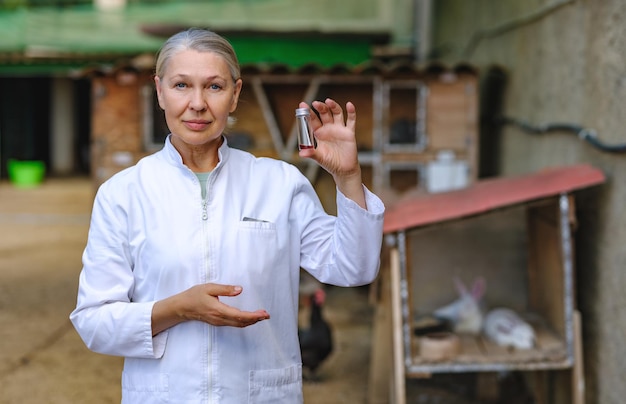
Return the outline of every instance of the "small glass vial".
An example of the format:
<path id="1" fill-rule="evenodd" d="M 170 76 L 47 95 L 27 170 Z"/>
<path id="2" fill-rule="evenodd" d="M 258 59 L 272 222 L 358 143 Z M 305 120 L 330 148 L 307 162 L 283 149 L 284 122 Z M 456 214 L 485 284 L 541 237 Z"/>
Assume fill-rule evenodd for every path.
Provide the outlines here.
<path id="1" fill-rule="evenodd" d="M 310 111 L 309 108 L 297 108 L 295 111 L 298 133 L 298 144 L 299 150 L 315 148 L 315 145 L 313 136 L 313 132 L 310 125 L 309 118 Z"/>

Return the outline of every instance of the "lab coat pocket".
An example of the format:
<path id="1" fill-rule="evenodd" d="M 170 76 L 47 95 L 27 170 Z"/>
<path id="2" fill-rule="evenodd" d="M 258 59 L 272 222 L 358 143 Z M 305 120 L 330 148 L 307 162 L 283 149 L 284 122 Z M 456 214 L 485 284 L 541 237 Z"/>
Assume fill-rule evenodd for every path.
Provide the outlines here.
<path id="1" fill-rule="evenodd" d="M 290 367 L 281 369 L 257 370 L 251 370 L 249 374 L 249 404 L 273 404 L 277 403 L 296 404 L 303 402 L 302 391 L 302 370 L 300 365 L 295 365 Z"/>
<path id="2" fill-rule="evenodd" d="M 243 270 L 242 272 L 252 275 L 256 282 L 262 280 L 258 277 L 267 272 L 274 273 L 277 262 L 277 257 L 279 253 L 277 229 L 275 224 L 270 222 L 245 220 L 239 222 L 236 242 L 238 251 L 237 258 L 238 261 L 237 266 Z"/>
<path id="3" fill-rule="evenodd" d="M 159 373 L 122 372 L 122 392 L 123 394 L 122 403 L 136 403 L 140 402 L 151 403 L 169 403 L 169 378 L 167 374 Z"/>

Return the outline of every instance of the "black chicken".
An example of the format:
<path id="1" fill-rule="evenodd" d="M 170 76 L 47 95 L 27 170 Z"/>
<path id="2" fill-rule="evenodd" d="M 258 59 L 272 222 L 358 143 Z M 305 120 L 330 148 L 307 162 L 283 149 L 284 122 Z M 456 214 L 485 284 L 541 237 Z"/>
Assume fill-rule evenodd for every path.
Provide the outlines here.
<path id="1" fill-rule="evenodd" d="M 298 333 L 300 344 L 302 358 L 303 368 L 307 373 L 303 374 L 306 380 L 316 380 L 316 371 L 320 365 L 331 353 L 333 349 L 332 333 L 329 325 L 324 319 L 322 313 L 322 308 L 325 298 L 325 292 L 321 289 L 319 289 L 309 296 L 310 308 L 310 319 L 308 328 L 299 328 Z"/>

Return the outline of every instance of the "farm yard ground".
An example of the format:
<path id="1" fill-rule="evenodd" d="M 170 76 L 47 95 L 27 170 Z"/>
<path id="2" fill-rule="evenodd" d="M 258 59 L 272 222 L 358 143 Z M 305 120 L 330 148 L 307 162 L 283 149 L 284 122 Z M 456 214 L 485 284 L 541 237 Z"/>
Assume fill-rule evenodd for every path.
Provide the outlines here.
<path id="1" fill-rule="evenodd" d="M 0 182 L 0 301 L 0 404 L 72 404 L 76 403 L 103 404 L 119 403 L 122 359 L 93 353 L 86 349 L 67 317 L 75 305 L 78 277 L 81 266 L 81 255 L 87 237 L 89 218 L 94 192 L 91 181 L 86 178 L 61 179 L 48 179 L 37 188 L 19 189 L 4 180 Z M 304 383 L 305 404 L 364 404 L 369 402 L 367 395 L 374 310 L 368 300 L 368 287 L 356 288 L 327 288 L 325 315 L 334 330 L 335 350 L 319 370 L 318 381 Z M 465 394 L 463 381 L 457 379 L 451 383 L 434 378 L 432 384 L 424 380 L 408 384 L 407 404 L 429 403 L 450 404 L 464 404 L 475 402 L 460 397 Z"/>
<path id="2" fill-rule="evenodd" d="M 87 237 L 89 217 L 93 196 L 92 182 L 85 178 L 49 179 L 36 188 L 20 189 L 5 181 L 0 184 L 0 312 L 0 403 L 28 404 L 33 403 L 63 404 L 74 403 L 106 404 L 119 402 L 122 359 L 93 353 L 87 350 L 68 320 L 68 315 L 75 305 L 78 276 L 81 266 L 81 254 Z M 366 398 L 369 356 L 371 309 L 367 303 L 367 291 L 362 289 L 332 289 L 328 289 L 326 316 L 335 329 L 335 352 L 319 370 L 319 381 L 304 385 L 306 403 L 364 403 Z"/>

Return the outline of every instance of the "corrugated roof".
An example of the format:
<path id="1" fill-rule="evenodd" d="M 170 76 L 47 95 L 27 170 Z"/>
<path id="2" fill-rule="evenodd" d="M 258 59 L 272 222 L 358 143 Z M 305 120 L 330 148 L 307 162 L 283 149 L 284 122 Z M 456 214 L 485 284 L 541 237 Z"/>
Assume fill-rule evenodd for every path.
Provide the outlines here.
<path id="1" fill-rule="evenodd" d="M 466 75 L 477 76 L 479 70 L 474 66 L 462 63 L 452 66 L 446 65 L 436 62 L 424 64 L 418 64 L 410 59 L 388 62 L 376 60 L 369 60 L 363 63 L 355 65 L 340 63 L 327 66 L 316 63 L 307 63 L 300 66 L 293 66 L 281 63 L 247 63 L 241 65 L 241 72 L 243 76 L 252 76 L 256 75 L 269 76 L 284 76 L 288 75 L 301 76 L 360 76 L 364 77 L 375 76 L 396 78 L 425 79 L 439 76 L 443 74 Z M 115 74 L 119 70 L 132 69 L 136 71 L 152 71 L 154 63 L 154 55 L 145 54 L 133 59 L 125 59 L 113 64 L 100 64 L 94 63 L 74 73 L 78 76 Z"/>

